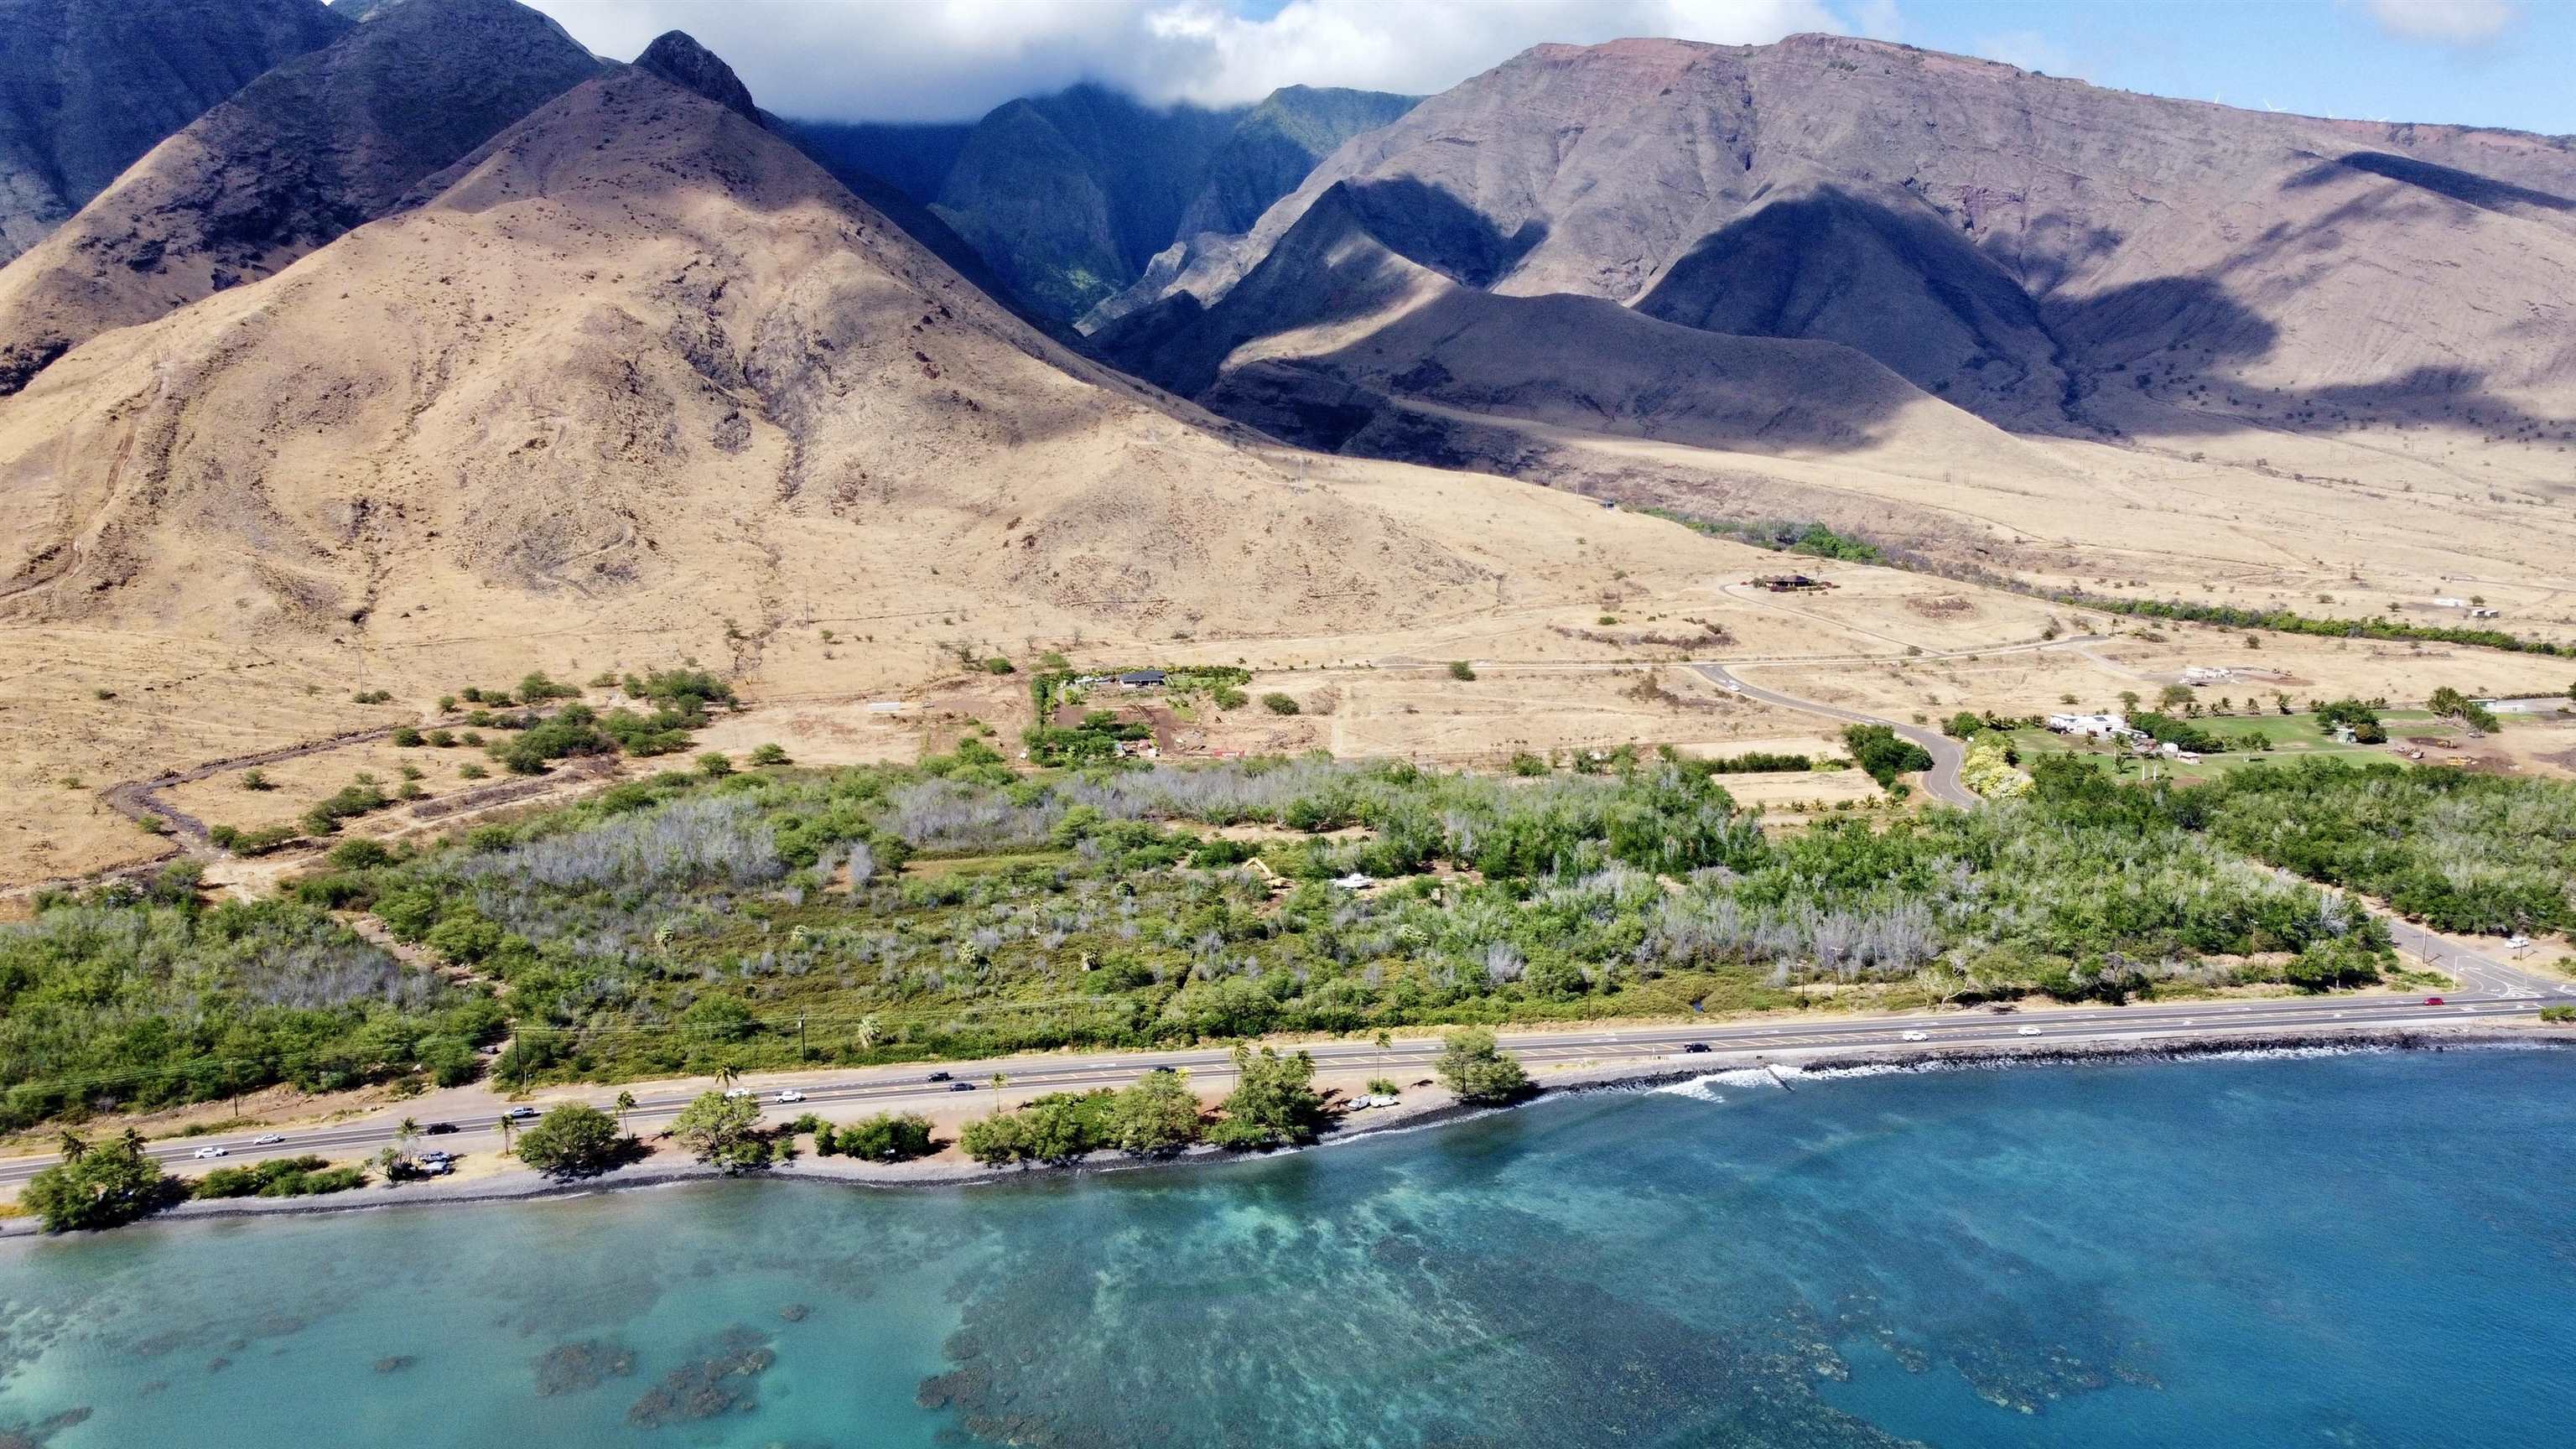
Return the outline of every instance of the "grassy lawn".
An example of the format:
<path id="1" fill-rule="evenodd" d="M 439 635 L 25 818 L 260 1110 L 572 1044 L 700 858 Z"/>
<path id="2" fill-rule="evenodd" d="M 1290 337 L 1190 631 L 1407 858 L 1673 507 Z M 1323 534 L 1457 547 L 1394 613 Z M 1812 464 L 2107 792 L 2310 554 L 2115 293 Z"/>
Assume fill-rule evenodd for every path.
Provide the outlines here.
<path id="1" fill-rule="evenodd" d="M 2162 760 L 2158 765 L 2164 776 L 2183 782 L 2202 782 L 2251 763 L 2317 757 L 2335 757 L 2355 761 L 2399 758 L 2391 745 L 2340 744 L 2320 728 L 2313 712 L 2202 716 L 2193 723 L 2237 746 L 2226 754 L 2205 756 L 2196 765 Z M 2092 745 L 2077 737 L 2059 736 L 2042 728 L 2012 731 L 2013 746 L 2026 759 L 2045 753 L 2069 753 L 2093 759 L 2099 768 L 2109 770 L 2114 752 L 2107 746 Z M 2389 710 L 2380 715 L 2392 741 L 2401 741 L 2410 733 L 2440 733 L 2431 714 L 2418 710 Z M 2256 749 L 2257 737 L 2267 744 Z"/>

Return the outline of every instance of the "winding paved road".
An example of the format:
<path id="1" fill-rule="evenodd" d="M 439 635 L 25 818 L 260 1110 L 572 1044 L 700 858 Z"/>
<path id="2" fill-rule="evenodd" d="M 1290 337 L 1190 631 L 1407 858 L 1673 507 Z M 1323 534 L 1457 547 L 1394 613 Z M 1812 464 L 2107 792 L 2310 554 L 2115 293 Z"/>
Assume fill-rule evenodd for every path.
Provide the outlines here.
<path id="1" fill-rule="evenodd" d="M 1966 753 L 1963 745 L 1938 731 L 1796 697 L 1752 685 L 1735 676 L 1727 667 L 1715 664 L 1696 664 L 1691 667 L 1720 687 L 1763 702 L 1858 724 L 1889 726 L 1898 735 L 1924 748 L 1936 763 L 1925 775 L 1926 792 L 1943 803 L 1966 809 L 1976 808 L 1982 800 L 1961 783 L 1959 773 Z"/>

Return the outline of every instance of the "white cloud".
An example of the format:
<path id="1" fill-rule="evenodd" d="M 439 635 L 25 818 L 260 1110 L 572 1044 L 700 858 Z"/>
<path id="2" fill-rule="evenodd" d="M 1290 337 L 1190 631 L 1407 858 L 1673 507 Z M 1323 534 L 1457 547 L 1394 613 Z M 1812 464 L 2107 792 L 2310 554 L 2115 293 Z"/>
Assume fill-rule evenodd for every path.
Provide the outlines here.
<path id="1" fill-rule="evenodd" d="M 2059 46 L 2039 32 L 2025 29 L 1989 34 L 1978 39 L 1974 47 L 1974 54 L 2024 69 L 2061 77 L 2079 75 L 2076 61 Z"/>
<path id="2" fill-rule="evenodd" d="M 2398 38 L 2458 46 L 2477 46 L 2493 41 L 2522 17 L 2519 0 L 2367 0 L 2368 11 L 2379 26 Z"/>
<path id="3" fill-rule="evenodd" d="M 1115 85 L 1154 103 L 1240 104 L 1291 82 L 1434 94 L 1541 42 L 1591 43 L 1623 36 L 1654 35 L 1730 43 L 1764 43 L 1797 31 L 1848 29 L 1824 0 L 1298 0 L 1247 8 L 1247 0 L 529 0 L 599 53 L 630 59 L 663 30 L 684 29 L 734 66 L 763 106 L 787 115 L 893 119 L 970 118 L 1004 100 L 1089 79 Z M 1862 14 L 1892 20 L 1893 0 L 1862 0 Z"/>
<path id="4" fill-rule="evenodd" d="M 1853 29 L 1857 34 L 1873 39 L 1895 42 L 1903 40 L 1906 28 L 1896 0 L 1858 0 L 1852 10 Z"/>

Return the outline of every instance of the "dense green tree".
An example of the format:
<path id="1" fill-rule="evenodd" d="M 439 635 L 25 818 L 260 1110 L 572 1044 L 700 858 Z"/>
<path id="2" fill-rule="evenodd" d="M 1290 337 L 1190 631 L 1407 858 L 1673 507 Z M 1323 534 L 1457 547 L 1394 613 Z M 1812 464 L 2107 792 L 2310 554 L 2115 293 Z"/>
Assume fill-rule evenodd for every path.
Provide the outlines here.
<path id="1" fill-rule="evenodd" d="M 1201 1107 L 1195 1092 L 1190 1089 L 1185 1073 L 1166 1069 L 1151 1072 L 1117 1094 L 1110 1112 L 1114 1146 L 1135 1155 L 1167 1154 L 1194 1144 L 1202 1137 Z"/>
<path id="2" fill-rule="evenodd" d="M 1463 1029 L 1447 1034 L 1435 1071 L 1440 1080 L 1463 1102 L 1487 1104 L 1512 1100 L 1530 1089 L 1526 1073 L 1517 1060 L 1499 1051 L 1494 1033 L 1481 1029 Z"/>
<path id="3" fill-rule="evenodd" d="M 615 1119 L 595 1107 L 575 1103 L 553 1107 L 537 1123 L 520 1133 L 515 1151 L 521 1162 L 547 1176 L 563 1179 L 595 1176 L 615 1166 L 636 1144 L 622 1134 Z"/>
<path id="4" fill-rule="evenodd" d="M 702 1162 L 723 1166 L 730 1173 L 766 1166 L 771 1159 L 770 1144 L 758 1129 L 762 1110 L 755 1098 L 712 1091 L 699 1095 L 674 1118 L 669 1135 Z"/>
<path id="5" fill-rule="evenodd" d="M 1263 1148 L 1312 1140 L 1326 1119 L 1322 1100 L 1312 1087 L 1314 1061 L 1304 1050 L 1285 1055 L 1267 1046 L 1256 1051 L 1240 1043 L 1232 1054 L 1238 1084 L 1221 1105 L 1222 1118 L 1207 1134 L 1209 1140 L 1233 1148 Z"/>
<path id="6" fill-rule="evenodd" d="M 120 1140 L 94 1144 L 67 1137 L 64 1162 L 36 1173 L 19 1195 L 21 1206 L 36 1214 L 45 1232 L 88 1231 L 116 1227 L 156 1212 L 187 1195 L 183 1185 L 164 1177 L 158 1164 L 145 1153 L 137 1141 Z"/>

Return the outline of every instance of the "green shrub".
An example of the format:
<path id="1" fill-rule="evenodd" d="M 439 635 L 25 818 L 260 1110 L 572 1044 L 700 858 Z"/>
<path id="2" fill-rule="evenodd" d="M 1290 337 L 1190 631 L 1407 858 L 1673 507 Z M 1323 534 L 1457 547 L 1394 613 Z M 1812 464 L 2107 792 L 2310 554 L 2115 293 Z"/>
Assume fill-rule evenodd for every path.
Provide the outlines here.
<path id="1" fill-rule="evenodd" d="M 1299 714 L 1301 708 L 1297 700 L 1284 692 L 1267 692 L 1261 697 L 1264 708 L 1274 714 L 1286 716 Z"/>
<path id="2" fill-rule="evenodd" d="M 614 1117 L 590 1105 L 574 1103 L 556 1106 L 517 1136 L 514 1152 L 525 1165 L 547 1176 L 563 1179 L 595 1176 L 612 1168 L 637 1148 L 635 1141 L 621 1132 Z"/>
<path id="3" fill-rule="evenodd" d="M 833 1152 L 856 1158 L 884 1161 L 907 1160 L 929 1155 L 934 1147 L 931 1122 L 918 1114 L 879 1113 L 838 1128 L 833 1134 Z"/>
<path id="4" fill-rule="evenodd" d="M 791 763 L 789 756 L 782 746 L 772 742 L 761 744 L 753 749 L 748 758 L 751 764 L 758 767 L 776 767 Z"/>
<path id="5" fill-rule="evenodd" d="M 1284 1056 L 1268 1046 L 1256 1052 L 1239 1044 L 1233 1058 L 1238 1084 L 1221 1105 L 1222 1118 L 1207 1134 L 1209 1141 L 1234 1149 L 1257 1149 L 1312 1140 L 1325 1118 L 1322 1099 L 1311 1087 L 1314 1065 L 1311 1055 L 1303 1051 Z"/>
<path id="6" fill-rule="evenodd" d="M 1885 725 L 1852 725 L 1844 731 L 1843 738 L 1854 762 L 1884 789 L 1893 791 L 1900 775 L 1931 769 L 1935 763 L 1928 751 L 1896 734 L 1892 727 Z"/>
<path id="7" fill-rule="evenodd" d="M 1454 660 L 1447 665 L 1447 674 L 1454 680 L 1470 682 L 1477 678 L 1476 672 L 1468 661 Z"/>
<path id="8" fill-rule="evenodd" d="M 66 1133 L 64 1161 L 35 1174 L 19 1195 L 20 1206 L 35 1214 L 47 1233 L 100 1230 L 119 1226 L 158 1211 L 187 1195 L 186 1185 L 167 1178 L 135 1138 L 92 1144 Z"/>

